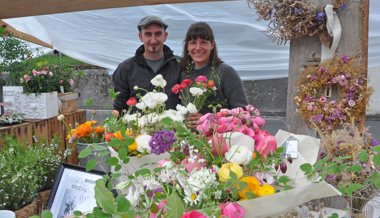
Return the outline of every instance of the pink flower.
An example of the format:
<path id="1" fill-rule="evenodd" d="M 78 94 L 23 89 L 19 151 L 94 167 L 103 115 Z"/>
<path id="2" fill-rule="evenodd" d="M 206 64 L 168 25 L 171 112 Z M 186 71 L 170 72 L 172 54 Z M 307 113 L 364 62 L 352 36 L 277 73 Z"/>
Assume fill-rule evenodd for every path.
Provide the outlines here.
<path id="1" fill-rule="evenodd" d="M 163 159 L 158 162 L 158 166 L 156 167 L 163 167 L 164 163 L 169 161 L 170 162 L 169 160 Z"/>
<path id="2" fill-rule="evenodd" d="M 24 76 L 25 82 L 27 82 L 32 78 L 30 76 L 25 74 Z"/>
<path id="3" fill-rule="evenodd" d="M 253 112 L 255 109 L 256 108 L 252 105 L 250 104 L 246 106 L 246 110 L 250 112 Z"/>
<path id="4" fill-rule="evenodd" d="M 71 78 L 69 82 L 71 84 L 69 85 L 74 85 L 74 82 Z"/>
<path id="5" fill-rule="evenodd" d="M 251 117 L 250 113 L 246 112 L 242 112 L 244 113 L 240 114 L 248 120 L 251 118 Z"/>
<path id="6" fill-rule="evenodd" d="M 307 108 L 310 112 L 313 108 L 314 107 L 310 104 L 308 104 Z"/>
<path id="7" fill-rule="evenodd" d="M 224 203 L 217 207 L 222 210 L 220 215 L 231 218 L 240 218 L 245 216 L 245 212 L 244 208 L 239 205 L 236 203 L 226 202 L 228 203 Z"/>
<path id="8" fill-rule="evenodd" d="M 38 76 L 40 73 L 37 71 L 33 69 L 32 72 L 34 76 Z"/>
<path id="9" fill-rule="evenodd" d="M 323 103 L 327 101 L 326 97 L 323 96 L 319 98 L 319 101 Z"/>
<path id="10" fill-rule="evenodd" d="M 164 206 L 165 207 L 167 203 L 167 202 L 168 201 L 160 201 L 160 202 L 157 206 L 159 212 Z M 158 215 L 156 213 L 150 213 L 149 218 L 154 218 Z M 165 208 L 164 208 L 162 214 L 166 214 L 167 209 Z"/>
<path id="11" fill-rule="evenodd" d="M 198 122 L 201 124 L 208 120 L 208 119 L 211 114 L 212 113 L 206 113 L 206 114 L 199 118 Z"/>
<path id="12" fill-rule="evenodd" d="M 255 149 L 262 155 L 266 156 L 271 152 L 275 152 L 277 148 L 277 143 L 275 137 L 271 135 L 265 130 L 259 130 L 261 131 L 252 138 L 255 139 Z"/>
<path id="13" fill-rule="evenodd" d="M 231 122 L 232 117 L 220 117 L 219 120 L 220 122 L 229 123 Z"/>
<path id="14" fill-rule="evenodd" d="M 40 74 L 47 75 L 47 72 L 44 70 L 46 69 L 42 70 Z"/>
<path id="15" fill-rule="evenodd" d="M 207 81 L 207 77 L 203 76 L 199 76 L 195 79 L 196 83 L 205 83 Z"/>
<path id="16" fill-rule="evenodd" d="M 24 79 L 23 81 L 23 78 L 20 78 L 20 83 L 23 83 Z"/>
<path id="17" fill-rule="evenodd" d="M 60 80 L 59 83 L 63 83 L 63 80 Z"/>
<path id="18" fill-rule="evenodd" d="M 313 105 L 313 111 L 316 111 L 318 108 L 319 107 L 315 105 L 314 107 Z"/>
<path id="19" fill-rule="evenodd" d="M 49 68 L 47 65 L 46 69 L 50 69 Z"/>
<path id="20" fill-rule="evenodd" d="M 256 117 L 258 118 L 253 118 L 251 121 L 256 124 L 258 124 L 256 125 L 260 127 L 263 126 L 266 122 L 266 120 L 260 117 Z"/>
<path id="21" fill-rule="evenodd" d="M 185 168 L 188 172 L 189 173 L 190 173 L 194 170 L 192 169 L 196 169 L 196 171 L 199 171 L 202 167 L 204 165 L 206 164 L 206 162 L 202 162 L 205 163 L 202 165 L 202 163 L 199 163 L 198 160 L 200 157 L 200 156 L 201 155 L 197 154 L 198 159 L 194 160 L 193 163 L 189 161 L 188 162 L 189 157 L 186 158 L 181 161 L 181 164 L 183 164 Z"/>
<path id="22" fill-rule="evenodd" d="M 209 122 L 203 122 L 203 123 L 197 126 L 196 129 L 201 133 L 204 135 L 209 135 L 212 131 L 212 129 L 211 129 L 209 124 L 207 123 Z"/>
<path id="23" fill-rule="evenodd" d="M 352 107 L 355 106 L 356 102 L 355 104 L 355 101 L 351 100 L 349 100 L 348 104 L 350 104 L 348 105 Z"/>
<path id="24" fill-rule="evenodd" d="M 233 116 L 235 116 L 243 112 L 245 110 L 243 108 L 239 107 L 235 108 L 230 110 L 232 111 L 230 111 Z"/>
<path id="25" fill-rule="evenodd" d="M 254 137 L 255 133 L 253 129 L 249 128 L 237 128 L 236 131 L 244 134 L 252 138 Z"/>
<path id="26" fill-rule="evenodd" d="M 185 213 L 181 218 L 207 218 L 207 217 L 200 213 L 196 211 L 192 211 L 192 212 Z"/>
<path id="27" fill-rule="evenodd" d="M 215 156 L 223 156 L 224 158 L 225 153 L 228 151 L 228 147 L 226 142 L 224 138 L 221 134 L 217 133 L 215 133 L 212 139 L 212 143 L 213 151 L 212 151 Z"/>
<path id="28" fill-rule="evenodd" d="M 57 66 L 59 65 L 54 65 L 55 68 L 59 67 Z"/>
<path id="29" fill-rule="evenodd" d="M 50 74 L 48 75 L 53 76 L 53 73 L 51 72 L 48 73 Z"/>
<path id="30" fill-rule="evenodd" d="M 337 83 L 338 79 L 337 81 L 337 78 L 332 78 L 332 82 L 335 83 Z"/>
<path id="31" fill-rule="evenodd" d="M 219 123 L 217 131 L 218 133 L 222 133 L 227 132 L 227 124 L 225 122 L 219 121 Z"/>

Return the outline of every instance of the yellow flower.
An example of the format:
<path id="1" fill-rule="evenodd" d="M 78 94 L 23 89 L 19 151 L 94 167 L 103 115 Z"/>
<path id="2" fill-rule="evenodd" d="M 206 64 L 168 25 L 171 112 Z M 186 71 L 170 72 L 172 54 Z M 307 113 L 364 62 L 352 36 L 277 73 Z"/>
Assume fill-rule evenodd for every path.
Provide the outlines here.
<path id="1" fill-rule="evenodd" d="M 71 137 L 71 135 L 69 133 L 67 136 L 67 139 L 70 139 Z"/>
<path id="2" fill-rule="evenodd" d="M 128 149 L 132 151 L 133 151 L 137 150 L 137 146 L 138 148 L 136 140 L 133 144 L 128 146 Z M 136 139 L 140 136 L 142 135 L 138 135 L 136 138 Z"/>
<path id="3" fill-rule="evenodd" d="M 232 171 L 236 174 L 237 174 L 239 180 L 243 175 L 243 171 L 241 167 L 238 164 L 234 163 L 226 163 L 228 164 L 223 164 L 218 173 L 219 179 L 222 182 L 224 182 L 231 177 L 229 175 L 230 171 Z"/>
<path id="4" fill-rule="evenodd" d="M 239 180 L 239 182 L 247 182 L 247 188 L 245 188 L 241 191 L 238 193 L 241 198 L 246 198 L 245 192 L 252 192 L 258 195 L 258 193 L 260 186 L 259 182 L 255 177 L 249 176 L 251 177 L 244 177 Z M 240 187 L 238 186 L 237 186 L 238 188 Z"/>
<path id="5" fill-rule="evenodd" d="M 261 197 L 273 194 L 275 193 L 275 190 L 273 186 L 269 185 L 264 185 L 261 187 L 259 187 L 258 193 L 258 197 Z"/>

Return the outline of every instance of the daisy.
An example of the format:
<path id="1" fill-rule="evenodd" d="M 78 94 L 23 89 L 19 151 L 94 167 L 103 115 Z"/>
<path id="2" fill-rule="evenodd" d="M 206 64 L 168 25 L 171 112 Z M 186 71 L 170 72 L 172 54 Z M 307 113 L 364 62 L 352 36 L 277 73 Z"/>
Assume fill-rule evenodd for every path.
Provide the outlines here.
<path id="1" fill-rule="evenodd" d="M 189 206 L 197 205 L 197 204 L 200 200 L 201 195 L 197 194 L 194 192 L 186 190 L 184 190 L 185 194 L 186 195 L 184 199 L 185 203 L 189 203 L 191 205 Z"/>

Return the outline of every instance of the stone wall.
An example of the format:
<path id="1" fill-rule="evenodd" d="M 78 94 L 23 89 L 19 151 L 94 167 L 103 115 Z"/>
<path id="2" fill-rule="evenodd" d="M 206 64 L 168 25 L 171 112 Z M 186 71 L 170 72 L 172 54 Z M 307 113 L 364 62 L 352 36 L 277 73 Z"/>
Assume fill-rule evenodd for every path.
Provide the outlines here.
<path id="1" fill-rule="evenodd" d="M 260 80 L 243 81 L 244 86 L 248 99 L 249 103 L 255 106 L 263 113 L 267 112 L 273 115 L 272 113 L 281 114 L 284 116 L 286 108 L 287 78 L 280 78 L 282 79 Z M 109 101 L 110 97 L 107 89 L 113 89 L 112 80 L 112 76 L 108 74 L 110 70 L 102 68 L 92 68 L 83 68 L 82 71 L 86 71 L 88 73 L 81 78 L 74 78 L 75 84 L 73 88 L 79 92 L 79 101 L 78 99 L 79 108 L 88 109 L 91 107 L 84 105 L 86 100 L 90 98 L 94 99 L 93 109 L 105 109 L 103 105 L 107 104 L 112 106 L 113 101 Z"/>

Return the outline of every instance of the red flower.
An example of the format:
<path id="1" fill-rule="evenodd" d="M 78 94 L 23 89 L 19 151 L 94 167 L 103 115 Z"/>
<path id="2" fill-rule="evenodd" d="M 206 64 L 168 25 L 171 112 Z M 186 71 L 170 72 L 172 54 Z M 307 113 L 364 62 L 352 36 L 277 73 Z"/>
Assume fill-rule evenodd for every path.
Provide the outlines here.
<path id="1" fill-rule="evenodd" d="M 184 83 L 182 83 L 180 86 L 181 89 L 184 89 L 188 86 Z"/>
<path id="2" fill-rule="evenodd" d="M 202 214 L 196 211 L 191 211 L 193 212 L 186 213 L 180 218 L 205 218 L 207 217 Z"/>
<path id="3" fill-rule="evenodd" d="M 182 81 L 182 84 L 190 85 L 194 82 L 190 79 L 186 79 Z"/>
<path id="4" fill-rule="evenodd" d="M 136 99 L 134 98 L 130 98 L 126 103 L 127 105 L 131 107 L 136 105 L 137 103 Z"/>
<path id="5" fill-rule="evenodd" d="M 208 86 L 212 88 L 214 87 L 215 83 L 215 82 L 211 80 L 209 81 L 208 82 Z"/>
<path id="6" fill-rule="evenodd" d="M 173 86 L 172 91 L 174 94 L 177 94 L 181 88 L 181 85 L 177 84 Z"/>
<path id="7" fill-rule="evenodd" d="M 105 140 L 108 142 L 112 141 L 111 140 L 111 138 L 115 138 L 114 134 L 110 132 L 107 132 L 105 135 Z"/>

